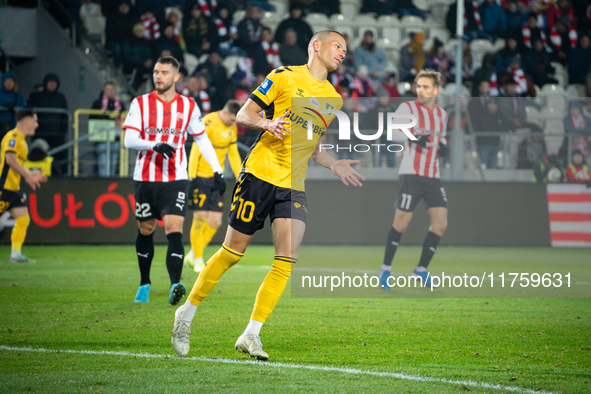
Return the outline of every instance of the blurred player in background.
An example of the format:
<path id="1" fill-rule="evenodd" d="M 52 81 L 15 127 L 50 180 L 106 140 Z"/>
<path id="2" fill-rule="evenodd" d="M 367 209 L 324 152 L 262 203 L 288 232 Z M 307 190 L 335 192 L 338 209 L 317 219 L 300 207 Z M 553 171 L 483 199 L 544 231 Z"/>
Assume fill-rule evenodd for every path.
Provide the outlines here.
<path id="1" fill-rule="evenodd" d="M 188 179 L 187 168 L 187 157 L 184 147 L 188 134 L 193 136 L 204 158 L 212 167 L 215 186 L 222 194 L 226 187 L 222 169 L 218 162 L 215 151 L 205 132 L 200 110 L 194 101 L 175 92 L 174 84 L 180 78 L 178 61 L 174 57 L 166 56 L 158 59 L 153 72 L 155 91 L 138 97 L 133 100 L 128 114 L 123 126 L 125 130 L 125 148 L 138 150 L 133 180 L 135 180 L 136 219 L 139 230 L 136 242 L 136 247 L 141 277 L 140 286 L 134 301 L 140 303 L 149 302 L 150 284 L 150 269 L 154 253 L 153 234 L 156 228 L 156 220 L 163 217 L 168 244 L 166 264 L 171 284 L 169 295 L 169 303 L 174 306 L 185 295 L 186 289 L 180 282 L 184 257 L 184 249 L 182 241 L 182 228 L 186 211 L 187 198 L 186 193 Z"/>
<path id="2" fill-rule="evenodd" d="M 380 283 L 383 289 L 389 289 L 387 280 L 391 272 L 392 261 L 403 233 L 411 222 L 416 205 L 422 198 L 430 218 L 430 224 L 418 265 L 412 273 L 419 276 L 424 285 L 431 286 L 431 280 L 428 274 L 427 268 L 436 250 L 440 239 L 447 227 L 447 197 L 440 180 L 439 156 L 444 157 L 450 154 L 446 139 L 447 115 L 445 110 L 435 104 L 441 82 L 441 73 L 431 70 L 424 70 L 415 77 L 416 85 L 417 99 L 413 101 L 403 102 L 396 111 L 397 115 L 412 114 L 417 118 L 417 124 L 411 131 L 418 140 L 406 142 L 400 167 L 398 187 L 395 203 L 395 217 L 387 239 L 384 261 L 379 273 Z"/>
<path id="3" fill-rule="evenodd" d="M 35 134 L 35 130 L 39 126 L 36 113 L 31 110 L 22 110 L 16 113 L 16 127 L 8 132 L 1 141 L 0 183 L 2 188 L 0 192 L 0 214 L 9 211 L 15 222 L 11 237 L 11 244 L 12 248 L 9 263 L 26 263 L 30 260 L 21 253 L 30 219 L 26 202 L 26 196 L 20 189 L 21 176 L 34 191 L 40 186 L 40 182 L 47 182 L 47 177 L 40 172 L 33 172 L 23 166 L 28 157 L 28 148 L 25 138 Z"/>
<path id="4" fill-rule="evenodd" d="M 319 150 L 320 133 L 314 133 L 314 137 L 297 146 L 298 152 L 305 152 L 294 162 L 293 135 L 306 135 L 307 129 L 300 123 L 294 131 L 287 118 L 290 114 L 292 97 L 316 97 L 319 105 L 340 109 L 343 100 L 326 78 L 329 71 L 333 71 L 342 63 L 346 53 L 346 43 L 342 35 L 334 31 L 323 30 L 316 33 L 310 41 L 308 50 L 309 60 L 307 65 L 277 68 L 270 73 L 264 81 L 252 94 L 238 115 L 237 120 L 241 125 L 261 132 L 248 154 L 234 190 L 233 202 L 228 220 L 228 228 L 224 242 L 218 251 L 207 263 L 197 280 L 185 304 L 179 308 L 175 314 L 172 342 L 175 352 L 184 357 L 190 350 L 190 326 L 198 306 L 212 290 L 226 271 L 240 261 L 255 232 L 263 227 L 265 219 L 270 216 L 275 249 L 273 266 L 258 291 L 250 321 L 244 332 L 237 340 L 235 349 L 265 361 L 269 356 L 263 350 L 259 335 L 261 328 L 279 300 L 289 279 L 305 229 L 307 214 L 307 202 L 303 186 L 307 163 L 310 158 L 326 168 L 330 168 L 345 184 L 362 185 L 357 178 L 365 179 L 349 166 L 360 161 L 336 160 L 324 151 Z M 258 114 L 264 110 L 265 118 Z M 328 117 L 328 124 L 335 115 Z M 292 177 L 300 181 L 292 183 Z"/>
<path id="5" fill-rule="evenodd" d="M 189 160 L 189 187 L 187 192 L 189 200 L 188 208 L 193 210 L 193 219 L 190 236 L 192 249 L 185 258 L 185 263 L 194 268 L 195 272 L 199 272 L 204 268 L 203 251 L 222 223 L 223 197 L 215 188 L 213 178 L 214 172 L 202 155 L 196 143 L 192 144 Z M 215 150 L 219 164 L 224 171 L 226 156 L 228 156 L 231 167 L 236 179 L 238 179 L 241 166 L 241 160 L 237 145 L 237 139 L 236 116 L 241 106 L 236 100 L 229 100 L 221 110 L 204 116 L 203 120 L 206 132 Z"/>

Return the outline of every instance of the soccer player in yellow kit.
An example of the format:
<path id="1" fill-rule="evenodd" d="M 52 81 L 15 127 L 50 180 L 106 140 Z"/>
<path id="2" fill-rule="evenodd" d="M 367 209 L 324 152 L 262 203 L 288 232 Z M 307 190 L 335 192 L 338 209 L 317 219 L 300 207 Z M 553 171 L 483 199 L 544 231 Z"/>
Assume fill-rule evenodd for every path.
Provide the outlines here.
<path id="1" fill-rule="evenodd" d="M 22 248 L 30 221 L 26 200 L 26 196 L 20 189 L 21 176 L 34 191 L 39 187 L 41 182 L 46 182 L 48 178 L 40 172 L 33 172 L 23 166 L 28 157 L 28 148 L 25 138 L 34 135 L 36 128 L 39 126 L 36 113 L 31 110 L 22 110 L 16 113 L 16 128 L 8 132 L 2 140 L 0 158 L 0 214 L 9 211 L 15 222 L 11 237 L 12 250 L 9 263 L 26 263 L 30 260 L 20 252 Z"/>
<path id="2" fill-rule="evenodd" d="M 199 304 L 211 291 L 224 273 L 241 259 L 255 231 L 262 228 L 267 215 L 271 219 L 275 251 L 273 266 L 258 291 L 250 321 L 244 332 L 237 340 L 235 348 L 260 360 L 267 360 L 269 356 L 263 350 L 259 335 L 261 328 L 279 300 L 290 276 L 306 226 L 307 204 L 304 189 L 305 172 L 310 158 L 322 166 L 331 170 L 347 185 L 361 186 L 359 179 L 365 179 L 350 166 L 360 161 L 337 160 L 318 148 L 320 137 L 326 130 L 326 125 L 322 125 L 322 132 L 313 134 L 312 139 L 306 140 L 307 128 L 300 123 L 288 121 L 293 97 L 303 97 L 323 108 L 341 109 L 342 99 L 327 79 L 328 72 L 333 71 L 342 63 L 346 53 L 346 43 L 342 35 L 336 31 L 324 30 L 314 34 L 308 46 L 309 61 L 306 65 L 277 68 L 270 73 L 265 80 L 252 94 L 237 116 L 237 122 L 249 128 L 262 131 L 249 152 L 235 187 L 226 236 L 221 248 L 207 263 L 197 280 L 185 304 L 176 311 L 172 339 L 173 348 L 181 356 L 187 355 L 190 347 L 190 325 Z M 265 117 L 258 115 L 264 109 Z M 329 122 L 334 118 L 334 114 L 328 117 Z M 294 139 L 303 141 L 293 144 Z"/>
<path id="3" fill-rule="evenodd" d="M 195 272 L 200 272 L 205 265 L 203 259 L 203 251 L 222 223 L 223 197 L 215 188 L 213 180 L 213 169 L 201 155 L 196 142 L 192 146 L 189 161 L 189 189 L 187 193 L 189 197 L 188 209 L 193 210 L 193 220 L 190 235 L 192 249 L 185 258 L 185 263 L 194 268 Z M 206 132 L 215 150 L 220 165 L 224 170 L 227 155 L 232 169 L 237 180 L 241 167 L 241 160 L 237 145 L 237 139 L 236 116 L 241 106 L 236 100 L 229 100 L 222 110 L 204 116 L 203 120 Z"/>

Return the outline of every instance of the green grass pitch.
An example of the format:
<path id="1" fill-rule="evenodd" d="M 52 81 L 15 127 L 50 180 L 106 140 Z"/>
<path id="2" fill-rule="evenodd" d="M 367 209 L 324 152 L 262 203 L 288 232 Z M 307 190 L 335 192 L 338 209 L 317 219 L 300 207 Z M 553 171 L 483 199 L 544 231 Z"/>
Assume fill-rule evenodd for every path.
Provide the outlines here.
<path id="1" fill-rule="evenodd" d="M 164 262 L 165 247 L 158 245 L 152 269 L 152 292 L 149 304 L 139 305 L 132 302 L 140 280 L 133 246 L 26 246 L 25 253 L 38 262 L 30 265 L 7 264 L 9 248 L 0 247 L 0 392 L 139 392 L 143 393 L 182 392 L 224 393 L 243 392 L 459 393 L 544 392 L 575 393 L 591 392 L 591 299 L 520 299 L 480 298 L 402 299 L 291 298 L 289 286 L 261 333 L 264 348 L 271 356 L 270 362 L 244 362 L 248 357 L 235 351 L 233 346 L 249 319 L 256 292 L 272 263 L 272 246 L 251 246 L 239 265 L 229 270 L 198 310 L 192 326 L 192 347 L 187 360 L 176 357 L 169 341 L 175 308 L 167 304 L 169 285 Z M 520 263 L 526 258 L 533 273 L 537 264 L 574 264 L 584 268 L 591 264 L 588 251 L 538 248 L 486 248 L 440 247 L 432 264 L 433 268 L 473 261 Z M 399 249 L 394 266 L 406 269 L 415 265 L 421 248 L 406 246 Z M 197 274 L 185 268 L 182 281 L 191 289 Z M 331 255 L 351 256 L 353 249 L 332 246 Z M 382 247 L 365 247 L 376 258 L 375 269 L 379 269 Z M 300 258 L 314 255 L 312 247 L 304 246 Z M 209 246 L 206 257 L 217 249 Z"/>

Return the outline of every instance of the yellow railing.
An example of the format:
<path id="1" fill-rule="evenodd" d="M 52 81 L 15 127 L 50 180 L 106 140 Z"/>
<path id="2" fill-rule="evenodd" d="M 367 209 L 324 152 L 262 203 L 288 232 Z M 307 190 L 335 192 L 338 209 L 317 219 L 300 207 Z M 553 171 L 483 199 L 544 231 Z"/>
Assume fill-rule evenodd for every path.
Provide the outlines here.
<path id="1" fill-rule="evenodd" d="M 115 120 L 119 119 L 121 124 L 123 124 L 128 111 L 124 111 L 120 112 L 116 111 L 109 111 L 103 112 L 102 110 L 92 109 L 79 109 L 74 112 L 74 120 L 73 124 L 75 145 L 73 151 L 73 177 L 79 177 L 79 146 L 78 142 L 80 139 L 80 115 L 98 115 L 102 116 L 107 115 L 110 119 Z M 128 177 L 128 162 L 129 164 L 128 151 L 123 145 L 124 137 L 124 130 L 121 130 L 120 139 L 121 143 L 119 149 L 120 156 L 119 163 L 119 175 L 122 177 Z"/>

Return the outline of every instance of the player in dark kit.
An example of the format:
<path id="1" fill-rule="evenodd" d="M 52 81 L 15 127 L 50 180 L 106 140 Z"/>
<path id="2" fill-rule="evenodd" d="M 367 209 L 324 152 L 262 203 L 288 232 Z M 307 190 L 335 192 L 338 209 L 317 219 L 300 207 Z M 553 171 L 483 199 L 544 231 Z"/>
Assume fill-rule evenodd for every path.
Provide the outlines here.
<path id="1" fill-rule="evenodd" d="M 417 86 L 417 100 L 402 103 L 396 111 L 398 115 L 413 114 L 418 121 L 412 132 L 418 140 L 406 142 L 402 160 L 399 171 L 399 182 L 395 205 L 396 210 L 393 225 L 388 235 L 384 259 L 379 275 L 381 285 L 383 289 L 389 289 L 388 281 L 390 277 L 392 261 L 402 235 L 412 220 L 413 212 L 419 201 L 423 199 L 430 218 L 430 227 L 424 242 L 419 264 L 413 271 L 413 275 L 419 276 L 424 285 L 431 286 L 431 280 L 428 274 L 427 268 L 435 252 L 440 239 L 447 227 L 447 197 L 440 181 L 438 156 L 445 156 L 449 153 L 446 138 L 447 112 L 435 104 L 441 82 L 441 74 L 430 69 L 419 73 L 415 79 Z"/>
<path id="2" fill-rule="evenodd" d="M 173 56 L 160 57 L 156 63 L 153 75 L 155 91 L 134 99 L 123 127 L 126 131 L 125 140 L 125 148 L 139 150 L 134 173 L 135 186 L 136 218 L 139 230 L 136 247 L 141 276 L 140 286 L 134 301 L 140 303 L 149 302 L 150 283 L 150 268 L 154 253 L 153 234 L 156 228 L 156 220 L 163 217 L 168 244 L 166 263 L 171 282 L 169 301 L 170 305 L 176 305 L 186 292 L 184 285 L 180 282 L 184 257 L 184 249 L 182 241 L 182 230 L 187 202 L 186 190 L 188 181 L 187 164 L 187 155 L 184 148 L 188 133 L 193 136 L 203 156 L 213 169 L 215 186 L 223 195 L 226 185 L 214 149 L 205 132 L 200 110 L 194 101 L 175 92 L 174 85 L 180 77 L 178 62 Z"/>

